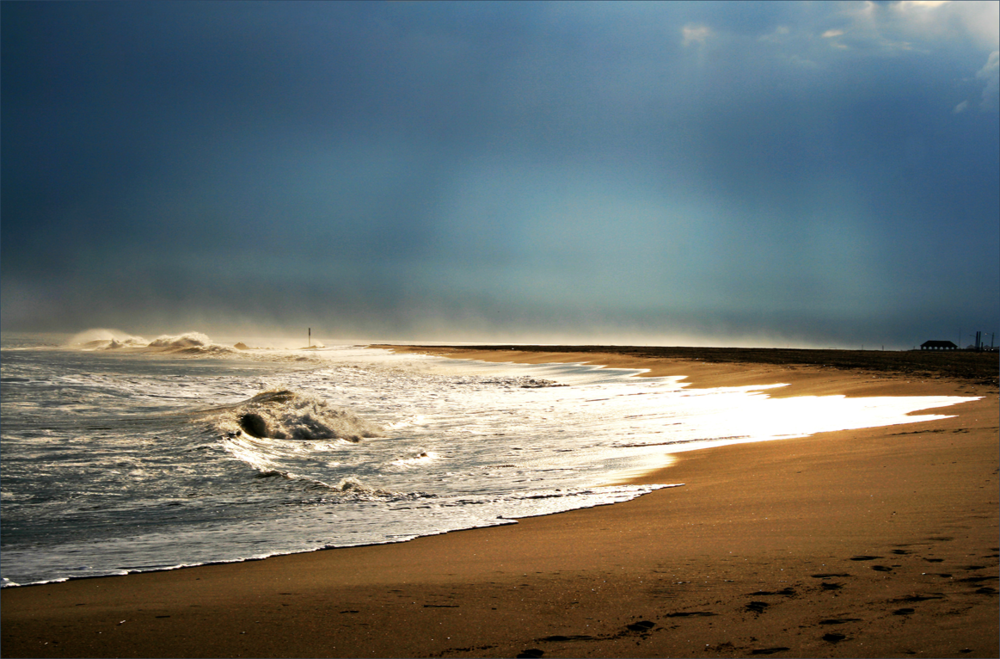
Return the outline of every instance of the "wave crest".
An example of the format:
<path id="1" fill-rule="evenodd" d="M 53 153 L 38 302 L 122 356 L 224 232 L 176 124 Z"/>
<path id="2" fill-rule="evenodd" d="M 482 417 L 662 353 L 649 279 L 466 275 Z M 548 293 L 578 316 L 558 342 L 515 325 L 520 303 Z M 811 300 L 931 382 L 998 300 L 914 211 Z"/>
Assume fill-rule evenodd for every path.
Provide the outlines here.
<path id="1" fill-rule="evenodd" d="M 206 347 L 212 343 L 208 336 L 199 332 L 190 332 L 179 335 L 162 335 L 150 342 L 147 347 L 169 350 Z"/>
<path id="2" fill-rule="evenodd" d="M 67 347 L 88 350 L 104 349 L 126 347 L 146 347 L 147 341 L 139 336 L 133 336 L 119 330 L 104 328 L 94 328 L 74 335 L 67 343 Z"/>
<path id="3" fill-rule="evenodd" d="M 92 329 L 75 335 L 68 343 L 68 347 L 86 350 L 130 350 L 179 354 L 207 355 L 238 352 L 235 348 L 213 343 L 207 335 L 199 332 L 190 332 L 177 335 L 162 335 L 151 341 L 113 329 Z"/>
<path id="4" fill-rule="evenodd" d="M 357 443 L 363 438 L 375 437 L 382 435 L 382 428 L 361 418 L 349 409 L 335 406 L 317 397 L 287 390 L 277 389 L 263 392 L 232 408 L 224 416 L 219 429 L 228 434 L 245 434 L 254 438 L 311 440 L 340 439 Z"/>

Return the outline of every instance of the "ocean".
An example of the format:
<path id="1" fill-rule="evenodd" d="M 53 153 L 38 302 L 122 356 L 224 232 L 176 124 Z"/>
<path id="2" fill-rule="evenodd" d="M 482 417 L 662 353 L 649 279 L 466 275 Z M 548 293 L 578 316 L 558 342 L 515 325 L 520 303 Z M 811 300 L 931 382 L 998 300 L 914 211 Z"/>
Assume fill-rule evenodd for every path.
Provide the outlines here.
<path id="1" fill-rule="evenodd" d="M 145 339 L 107 331 L 93 331 L 73 338 L 4 333 L 0 347 L 0 571 L 4 587 L 253 559 L 326 548 L 396 542 L 455 530 L 514 523 L 520 518 L 626 501 L 676 483 L 624 485 L 629 476 L 669 465 L 675 453 L 728 443 L 779 440 L 832 430 L 909 423 L 943 417 L 906 415 L 971 399 L 956 397 L 847 398 L 840 396 L 772 398 L 767 393 L 779 385 L 690 390 L 681 378 L 639 378 L 641 371 L 582 364 L 530 365 L 492 364 L 378 350 L 359 344 L 287 349 L 222 345 L 199 333 Z"/>

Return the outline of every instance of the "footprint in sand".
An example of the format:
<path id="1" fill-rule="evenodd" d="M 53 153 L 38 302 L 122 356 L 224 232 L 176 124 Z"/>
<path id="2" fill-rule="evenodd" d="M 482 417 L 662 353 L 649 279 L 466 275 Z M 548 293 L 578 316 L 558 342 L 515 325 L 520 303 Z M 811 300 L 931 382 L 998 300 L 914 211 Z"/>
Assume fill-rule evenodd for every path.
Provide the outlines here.
<path id="1" fill-rule="evenodd" d="M 689 612 L 676 612 L 665 615 L 669 618 L 684 617 L 707 617 L 719 615 L 713 612 L 703 611 L 693 611 Z"/>
<path id="2" fill-rule="evenodd" d="M 793 597 L 797 594 L 791 587 L 787 587 L 779 591 L 757 591 L 748 595 L 755 596 L 762 596 L 779 595 L 784 596 Z"/>
<path id="3" fill-rule="evenodd" d="M 595 637 L 588 635 L 573 635 L 569 636 L 563 635 L 553 635 L 536 640 L 542 642 L 559 642 L 582 641 L 587 641 L 594 640 Z"/>
<path id="4" fill-rule="evenodd" d="M 626 626 L 626 629 L 632 632 L 646 632 L 651 630 L 655 626 L 654 622 L 646 620 L 642 620 L 635 623 L 630 624 Z"/>
<path id="5" fill-rule="evenodd" d="M 826 579 L 850 577 L 852 575 L 845 573 L 822 573 L 810 575 L 814 578 L 825 580 L 821 584 L 821 586 L 824 591 L 828 591 L 839 590 L 843 588 L 843 584 L 835 582 L 827 582 Z"/>
<path id="6" fill-rule="evenodd" d="M 544 656 L 544 651 L 536 648 L 528 649 L 523 651 L 517 655 L 517 659 L 536 659 L 540 658 Z"/>
<path id="7" fill-rule="evenodd" d="M 907 603 L 913 603 L 939 599 L 944 599 L 944 595 L 939 593 L 923 595 L 912 595 L 905 597 L 892 600 L 892 602 Z"/>

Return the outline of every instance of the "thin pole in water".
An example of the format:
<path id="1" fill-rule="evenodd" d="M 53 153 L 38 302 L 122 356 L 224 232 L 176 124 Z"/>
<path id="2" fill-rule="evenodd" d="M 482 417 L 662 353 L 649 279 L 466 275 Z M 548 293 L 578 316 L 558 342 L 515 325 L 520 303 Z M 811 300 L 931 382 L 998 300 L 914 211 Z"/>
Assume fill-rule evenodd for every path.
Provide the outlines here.
<path id="1" fill-rule="evenodd" d="M 311 347 L 311 328 L 312 327 L 308 328 L 308 347 Z"/>

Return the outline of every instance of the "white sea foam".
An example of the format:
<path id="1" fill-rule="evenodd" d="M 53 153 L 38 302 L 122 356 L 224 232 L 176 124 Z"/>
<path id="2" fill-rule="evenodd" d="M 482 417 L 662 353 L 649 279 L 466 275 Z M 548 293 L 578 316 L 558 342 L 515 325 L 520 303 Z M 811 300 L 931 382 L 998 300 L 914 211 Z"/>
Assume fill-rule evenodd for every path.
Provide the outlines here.
<path id="1" fill-rule="evenodd" d="M 73 336 L 67 343 L 67 347 L 88 350 L 130 350 L 137 351 L 144 350 L 158 352 L 197 355 L 236 353 L 237 348 L 213 343 L 206 334 L 198 332 L 190 332 L 177 335 L 161 335 L 151 341 L 139 336 L 130 335 L 118 329 L 91 329 Z"/>
<path id="2" fill-rule="evenodd" d="M 66 345 L 70 347 L 88 350 L 101 349 L 116 349 L 124 347 L 145 347 L 149 342 L 139 336 L 133 336 L 119 330 L 100 328 L 94 328 L 77 334 L 70 338 Z"/>
<path id="3" fill-rule="evenodd" d="M 190 332 L 179 335 L 162 335 L 147 344 L 146 349 L 162 352 L 187 354 L 192 355 L 201 355 L 227 353 L 233 354 L 238 352 L 236 348 L 213 343 L 206 334 L 195 332 Z"/>
<path id="4" fill-rule="evenodd" d="M 247 401 L 220 414 L 214 420 L 216 429 L 230 437 L 243 436 L 260 439 L 283 439 L 306 440 L 340 439 L 356 443 L 363 438 L 377 437 L 383 430 L 375 424 L 365 421 L 349 409 L 333 405 L 327 401 L 312 395 L 280 389 L 273 389 L 255 395 Z"/>
<path id="5" fill-rule="evenodd" d="M 634 378 L 637 371 L 568 364 L 530 366 L 466 362 L 347 346 L 310 350 L 254 350 L 210 352 L 216 344 L 203 334 L 189 333 L 109 350 L 4 351 L 2 411 L 3 576 L 7 585 L 226 561 L 339 546 L 391 542 L 453 530 L 509 523 L 511 519 L 624 501 L 649 492 L 658 486 L 599 486 L 629 474 L 669 464 L 671 453 L 727 443 L 773 440 L 844 428 L 908 423 L 942 417 L 906 414 L 968 400 L 954 397 L 845 398 L 836 396 L 771 399 L 765 386 L 689 391 L 680 378 Z M 127 342 L 128 334 L 110 331 L 84 341 Z M 195 353 L 209 359 L 173 359 Z"/>

